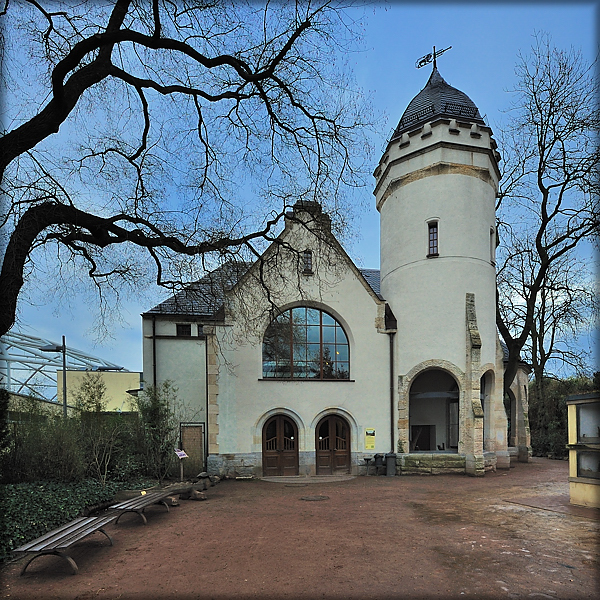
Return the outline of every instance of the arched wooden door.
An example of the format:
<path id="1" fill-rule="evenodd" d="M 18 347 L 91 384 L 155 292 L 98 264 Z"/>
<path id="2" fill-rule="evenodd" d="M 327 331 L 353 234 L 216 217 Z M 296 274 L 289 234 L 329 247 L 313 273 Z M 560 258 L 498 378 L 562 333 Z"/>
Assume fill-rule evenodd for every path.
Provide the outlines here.
<path id="1" fill-rule="evenodd" d="M 298 475 L 299 471 L 298 448 L 298 434 L 297 427 L 294 421 L 285 415 L 276 415 L 268 420 L 264 425 L 262 438 L 263 442 L 263 476 L 283 476 Z"/>
<path id="2" fill-rule="evenodd" d="M 316 452 L 316 473 L 320 475 L 346 473 L 350 472 L 350 429 L 348 423 L 342 418 L 336 415 L 331 415 L 321 420 L 316 429 L 316 438 L 315 442 Z"/>

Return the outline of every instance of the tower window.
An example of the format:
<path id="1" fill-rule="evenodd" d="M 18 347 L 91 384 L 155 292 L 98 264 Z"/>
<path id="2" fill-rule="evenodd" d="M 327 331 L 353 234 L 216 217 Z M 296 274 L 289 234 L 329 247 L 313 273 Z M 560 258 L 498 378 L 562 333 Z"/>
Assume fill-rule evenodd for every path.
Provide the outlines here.
<path id="1" fill-rule="evenodd" d="M 490 259 L 492 264 L 495 265 L 496 261 L 496 234 L 494 228 L 490 228 Z"/>
<path id="2" fill-rule="evenodd" d="M 303 250 L 302 254 L 303 274 L 313 274 L 313 258 L 311 250 Z"/>
<path id="3" fill-rule="evenodd" d="M 428 256 L 439 256 L 438 245 L 438 221 L 433 221 L 428 223 Z"/>

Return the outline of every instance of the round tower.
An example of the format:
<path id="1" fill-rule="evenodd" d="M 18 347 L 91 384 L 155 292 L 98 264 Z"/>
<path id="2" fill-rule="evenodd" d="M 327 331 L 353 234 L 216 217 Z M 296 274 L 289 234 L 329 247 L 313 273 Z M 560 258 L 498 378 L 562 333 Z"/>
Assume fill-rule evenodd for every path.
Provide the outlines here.
<path id="1" fill-rule="evenodd" d="M 466 470 L 479 475 L 484 450 L 506 449 L 506 440 L 497 439 L 504 435 L 492 417 L 502 376 L 497 367 L 495 258 L 496 238 L 495 203 L 499 177 L 499 157 L 491 131 L 468 96 L 446 83 L 435 66 L 424 88 L 408 105 L 374 174 L 376 179 L 375 196 L 381 224 L 381 292 L 398 320 L 396 373 L 401 376 L 399 390 L 398 452 L 449 451 L 468 457 Z M 485 427 L 482 413 L 488 413 Z"/>

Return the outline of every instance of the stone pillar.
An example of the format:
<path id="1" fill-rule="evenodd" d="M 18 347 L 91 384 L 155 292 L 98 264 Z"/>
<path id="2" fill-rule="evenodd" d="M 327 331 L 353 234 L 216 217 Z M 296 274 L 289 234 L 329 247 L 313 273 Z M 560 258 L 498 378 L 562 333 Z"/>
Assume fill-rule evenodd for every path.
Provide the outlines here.
<path id="1" fill-rule="evenodd" d="M 409 454 L 409 382 L 406 376 L 399 375 L 398 378 L 398 420 L 397 425 L 398 433 L 397 454 L 398 452 L 397 465 L 401 464 L 400 454 Z"/>
<path id="2" fill-rule="evenodd" d="M 494 420 L 494 425 L 495 449 L 497 460 L 496 469 L 510 469 L 510 455 L 508 449 L 509 442 L 507 429 L 508 425 L 506 413 L 504 405 L 504 364 L 503 362 L 504 354 L 499 338 L 497 341 L 496 366 L 495 370 L 496 376 L 494 390 L 492 401 Z"/>
<path id="3" fill-rule="evenodd" d="M 528 462 L 531 451 L 531 440 L 528 413 L 528 369 L 523 363 L 518 369 L 510 389 L 513 393 L 515 398 L 515 439 L 518 453 L 517 456 L 519 462 Z"/>
<path id="4" fill-rule="evenodd" d="M 466 473 L 473 476 L 483 476 L 485 472 L 483 450 L 483 419 L 484 415 L 480 397 L 480 373 L 481 351 L 481 338 L 477 326 L 475 299 L 475 295 L 471 293 L 466 293 L 466 359 L 465 388 L 463 398 L 461 398 L 461 439 L 463 439 L 463 449 L 466 459 Z"/>

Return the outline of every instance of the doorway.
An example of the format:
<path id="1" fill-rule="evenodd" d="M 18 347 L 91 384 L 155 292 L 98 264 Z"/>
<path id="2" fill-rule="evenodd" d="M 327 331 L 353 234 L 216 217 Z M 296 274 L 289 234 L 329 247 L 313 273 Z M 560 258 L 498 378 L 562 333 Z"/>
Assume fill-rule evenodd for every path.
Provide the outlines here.
<path id="1" fill-rule="evenodd" d="M 268 420 L 265 424 L 262 437 L 263 445 L 262 459 L 263 465 L 263 476 L 291 476 L 299 474 L 298 446 L 298 433 L 296 423 L 289 417 L 282 415 L 276 415 Z"/>
<path id="2" fill-rule="evenodd" d="M 317 475 L 349 473 L 351 465 L 350 458 L 350 428 L 346 420 L 336 415 L 330 415 L 321 420 L 316 429 L 316 438 L 315 442 L 316 454 L 316 471 Z"/>
<path id="3" fill-rule="evenodd" d="M 457 382 L 451 374 L 441 369 L 430 369 L 420 373 L 411 384 L 409 400 L 409 452 L 457 452 L 459 443 L 459 390 Z"/>

